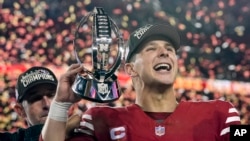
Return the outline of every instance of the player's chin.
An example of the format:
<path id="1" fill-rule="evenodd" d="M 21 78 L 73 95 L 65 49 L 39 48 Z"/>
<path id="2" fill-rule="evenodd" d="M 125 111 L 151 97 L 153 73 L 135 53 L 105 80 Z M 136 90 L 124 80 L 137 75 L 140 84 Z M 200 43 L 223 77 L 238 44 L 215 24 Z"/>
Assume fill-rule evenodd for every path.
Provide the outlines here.
<path id="1" fill-rule="evenodd" d="M 173 85 L 174 81 L 172 80 L 170 80 L 166 78 L 167 79 L 162 78 L 161 79 L 157 79 L 154 84 L 155 84 L 162 87 L 166 86 L 170 86 Z"/>
<path id="2" fill-rule="evenodd" d="M 159 84 L 160 83 L 164 85 L 172 85 L 173 84 L 175 80 L 174 77 L 168 76 L 161 76 L 163 77 L 158 77 L 156 78 Z"/>
<path id="3" fill-rule="evenodd" d="M 173 82 L 171 81 L 164 81 L 160 84 L 167 86 L 172 86 L 173 84 Z"/>
<path id="4" fill-rule="evenodd" d="M 44 123 L 46 121 L 47 117 L 48 116 L 44 116 L 40 118 L 41 123 Z"/>

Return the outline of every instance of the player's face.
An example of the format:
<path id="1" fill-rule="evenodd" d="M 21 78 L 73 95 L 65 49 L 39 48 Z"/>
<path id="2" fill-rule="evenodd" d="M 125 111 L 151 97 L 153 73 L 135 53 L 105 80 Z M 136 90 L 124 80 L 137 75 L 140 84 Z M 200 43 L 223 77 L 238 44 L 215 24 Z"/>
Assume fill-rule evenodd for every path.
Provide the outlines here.
<path id="1" fill-rule="evenodd" d="M 30 93 L 29 92 L 29 97 L 25 98 L 25 99 L 22 103 L 23 109 L 25 113 L 25 117 L 29 125 L 43 124 L 44 123 L 47 117 L 52 99 L 54 97 L 56 88 L 55 87 L 55 86 L 41 85 L 37 87 Z"/>
<path id="2" fill-rule="evenodd" d="M 163 40 L 152 40 L 143 45 L 143 49 L 136 55 L 134 64 L 134 68 L 135 70 L 141 78 L 144 83 L 149 85 L 149 86 L 161 84 L 166 85 L 171 85 L 173 84 L 177 74 L 177 57 L 176 52 L 173 46 L 170 42 Z"/>

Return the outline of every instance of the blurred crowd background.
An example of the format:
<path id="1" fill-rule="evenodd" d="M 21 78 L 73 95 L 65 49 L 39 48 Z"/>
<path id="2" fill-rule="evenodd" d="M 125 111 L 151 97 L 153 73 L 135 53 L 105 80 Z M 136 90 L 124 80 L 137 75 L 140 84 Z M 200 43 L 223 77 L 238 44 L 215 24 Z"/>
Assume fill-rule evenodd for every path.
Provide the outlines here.
<path id="1" fill-rule="evenodd" d="M 19 127 L 26 127 L 26 123 L 15 112 L 12 108 L 15 101 L 15 86 L 18 75 L 29 67 L 41 65 L 52 69 L 59 78 L 62 72 L 65 72 L 69 65 L 76 62 L 73 52 L 74 47 L 73 45 L 74 33 L 79 22 L 82 17 L 87 15 L 95 7 L 103 7 L 109 16 L 114 20 L 121 31 L 126 42 L 130 33 L 137 27 L 150 23 L 167 23 L 177 28 L 181 36 L 181 48 L 178 53 L 179 59 L 179 74 L 175 85 L 176 89 L 176 94 L 178 101 L 182 100 L 189 101 L 204 101 L 208 100 L 219 99 L 232 102 L 236 107 L 240 114 L 242 124 L 250 124 L 250 17 L 250 0 L 244 0 L 149 0 L 0 0 L 0 131 L 14 131 Z M 121 66 L 117 73 L 119 82 L 123 93 L 119 100 L 112 103 L 107 104 L 111 106 L 124 106 L 133 103 L 135 98 L 135 94 L 129 78 Z M 85 110 L 90 106 L 97 104 L 83 100 L 73 106 L 72 111 L 79 110 Z M 91 46 L 91 40 L 85 40 L 80 43 L 84 46 Z"/>

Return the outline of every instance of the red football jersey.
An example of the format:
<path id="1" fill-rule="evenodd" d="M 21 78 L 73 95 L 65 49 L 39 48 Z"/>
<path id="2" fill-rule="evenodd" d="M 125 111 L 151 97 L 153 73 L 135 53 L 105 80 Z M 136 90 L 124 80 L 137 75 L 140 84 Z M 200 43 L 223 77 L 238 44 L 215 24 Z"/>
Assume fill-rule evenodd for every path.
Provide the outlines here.
<path id="1" fill-rule="evenodd" d="M 70 139 L 70 141 L 89 141 L 93 140 L 102 141 L 184 141 L 229 141 L 229 127 L 233 124 L 240 124 L 240 118 L 238 113 L 231 103 L 218 100 L 202 102 L 180 102 L 175 111 L 166 119 L 162 122 L 158 122 L 151 118 L 136 104 L 126 107 L 115 108 L 107 107 L 94 107 L 89 109 L 82 117 L 80 127 L 77 131 L 85 134 L 83 134 Z"/>

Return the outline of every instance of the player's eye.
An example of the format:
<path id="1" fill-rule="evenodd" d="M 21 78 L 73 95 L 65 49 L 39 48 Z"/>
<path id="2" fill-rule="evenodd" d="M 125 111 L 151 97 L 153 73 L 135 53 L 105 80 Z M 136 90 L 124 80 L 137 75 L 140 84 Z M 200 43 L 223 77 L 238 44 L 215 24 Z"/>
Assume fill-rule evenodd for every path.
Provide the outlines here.
<path id="1" fill-rule="evenodd" d="M 49 98 L 53 98 L 55 95 L 55 91 L 46 91 L 42 93 L 35 93 L 31 96 L 26 99 L 28 103 L 32 104 L 33 103 L 43 99 L 44 96 L 47 96 Z"/>
<path id="2" fill-rule="evenodd" d="M 32 96 L 27 99 L 27 102 L 30 104 L 40 100 L 43 98 L 43 95 L 35 95 L 37 96 Z"/>
<path id="3" fill-rule="evenodd" d="M 154 47 L 149 47 L 145 49 L 147 50 L 145 51 L 152 51 L 157 49 Z"/>
<path id="4" fill-rule="evenodd" d="M 171 47 L 167 47 L 167 50 L 172 52 L 176 51 Z"/>
<path id="5" fill-rule="evenodd" d="M 51 92 L 46 95 L 46 96 L 50 98 L 51 98 L 55 96 L 55 92 Z"/>

